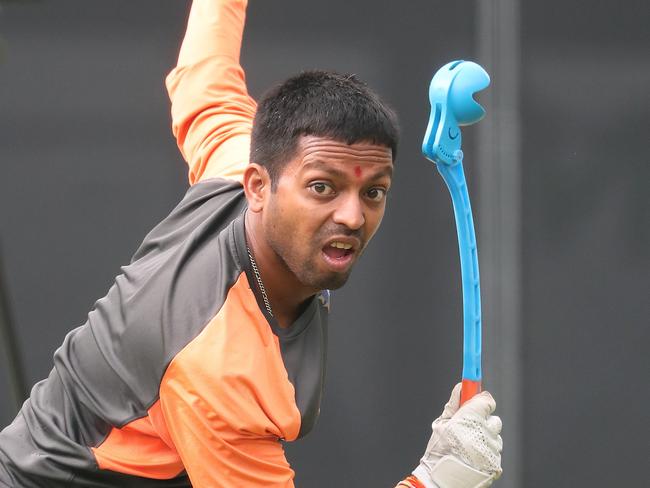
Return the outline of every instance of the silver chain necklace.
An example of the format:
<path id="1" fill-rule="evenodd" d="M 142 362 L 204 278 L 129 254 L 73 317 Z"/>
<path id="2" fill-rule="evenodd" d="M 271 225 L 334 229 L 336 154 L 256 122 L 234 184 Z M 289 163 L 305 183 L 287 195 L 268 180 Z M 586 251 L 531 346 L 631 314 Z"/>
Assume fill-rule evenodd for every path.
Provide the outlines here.
<path id="1" fill-rule="evenodd" d="M 247 245 L 247 251 L 251 264 L 254 273 L 259 287 L 261 292 L 265 307 L 269 315 L 273 317 L 272 309 L 269 301 L 268 296 L 262 281 L 256 262 L 253 256 L 249 247 Z"/>

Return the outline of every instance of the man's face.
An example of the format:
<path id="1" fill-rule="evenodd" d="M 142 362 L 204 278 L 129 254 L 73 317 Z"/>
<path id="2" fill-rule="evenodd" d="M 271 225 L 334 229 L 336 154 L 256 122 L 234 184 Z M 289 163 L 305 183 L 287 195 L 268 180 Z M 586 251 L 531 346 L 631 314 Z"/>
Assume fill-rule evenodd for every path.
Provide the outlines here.
<path id="1" fill-rule="evenodd" d="M 349 144 L 321 137 L 303 136 L 299 142 L 297 155 L 283 168 L 275 190 L 271 193 L 263 214 L 263 224 L 266 240 L 277 255 L 302 284 L 315 290 L 340 288 L 347 280 L 355 263 L 378 228 L 384 213 L 387 193 L 390 186 L 393 168 L 391 148 L 368 143 Z"/>

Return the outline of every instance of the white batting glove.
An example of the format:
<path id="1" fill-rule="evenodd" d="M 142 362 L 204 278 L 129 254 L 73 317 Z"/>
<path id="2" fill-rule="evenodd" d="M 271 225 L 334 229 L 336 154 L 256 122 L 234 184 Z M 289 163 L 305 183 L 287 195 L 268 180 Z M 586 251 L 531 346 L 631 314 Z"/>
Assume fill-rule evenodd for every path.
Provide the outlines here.
<path id="1" fill-rule="evenodd" d="M 502 473 L 501 463 L 502 439 L 500 435 L 502 424 L 500 417 L 491 415 L 497 406 L 493 397 L 486 391 L 475 396 L 459 408 L 461 387 L 460 382 L 454 388 L 441 416 L 432 423 L 432 434 L 419 466 L 412 472 L 426 488 L 482 488 L 490 486 Z"/>

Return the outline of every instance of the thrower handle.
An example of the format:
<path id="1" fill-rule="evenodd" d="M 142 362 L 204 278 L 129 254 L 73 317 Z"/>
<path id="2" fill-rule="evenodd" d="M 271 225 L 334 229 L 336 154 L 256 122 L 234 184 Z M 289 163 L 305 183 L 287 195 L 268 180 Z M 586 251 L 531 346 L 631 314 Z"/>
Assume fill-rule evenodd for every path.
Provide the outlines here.
<path id="1" fill-rule="evenodd" d="M 460 401 L 460 405 L 462 405 L 474 396 L 482 391 L 481 385 L 481 381 L 477 381 L 466 379 L 462 379 L 462 385 Z"/>

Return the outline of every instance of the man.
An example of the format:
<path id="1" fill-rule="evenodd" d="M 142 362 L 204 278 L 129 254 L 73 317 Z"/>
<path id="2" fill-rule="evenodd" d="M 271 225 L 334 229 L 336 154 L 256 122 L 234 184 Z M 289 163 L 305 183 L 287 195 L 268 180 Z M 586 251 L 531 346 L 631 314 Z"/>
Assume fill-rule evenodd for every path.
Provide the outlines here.
<path id="1" fill-rule="evenodd" d="M 381 221 L 390 184 L 397 142 L 396 119 L 373 92 L 354 77 L 314 71 L 293 77 L 265 97 L 258 110 L 247 92 L 239 59 L 246 0 L 195 0 L 176 68 L 166 80 L 172 103 L 173 130 L 188 167 L 192 186 L 178 206 L 150 233 L 104 298 L 99 300 L 83 326 L 70 332 L 55 354 L 51 376 L 36 385 L 15 421 L 0 434 L 0 486 L 35 487 L 81 486 L 92 487 L 292 487 L 294 474 L 285 458 L 281 441 L 291 441 L 310 432 L 319 413 L 324 378 L 329 290 L 341 287 Z M 495 401 L 485 392 L 459 408 L 458 385 L 441 417 L 434 422 L 432 438 L 418 467 L 400 486 L 437 488 L 487 486 L 500 474 L 501 422 L 493 413 Z"/>

